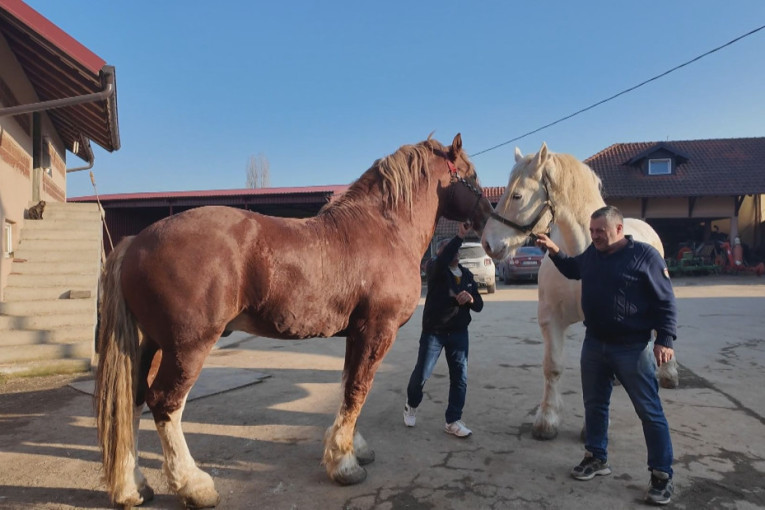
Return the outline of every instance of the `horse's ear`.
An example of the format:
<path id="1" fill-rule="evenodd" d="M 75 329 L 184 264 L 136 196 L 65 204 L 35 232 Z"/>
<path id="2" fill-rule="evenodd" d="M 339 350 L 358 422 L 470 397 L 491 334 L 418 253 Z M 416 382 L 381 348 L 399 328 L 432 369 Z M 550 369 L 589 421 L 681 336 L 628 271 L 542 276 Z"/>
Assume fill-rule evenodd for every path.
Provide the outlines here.
<path id="1" fill-rule="evenodd" d="M 534 159 L 534 166 L 537 172 L 541 172 L 546 162 L 548 161 L 550 154 L 547 147 L 544 141 L 539 151 L 536 155 Z"/>
<path id="2" fill-rule="evenodd" d="M 457 133 L 452 143 L 450 154 L 453 160 L 461 153 L 462 149 L 462 143 L 461 134 Z"/>
<path id="3" fill-rule="evenodd" d="M 523 156 L 519 148 L 517 146 L 515 149 L 515 162 L 518 163 L 523 157 Z"/>
<path id="4" fill-rule="evenodd" d="M 544 164 L 547 160 L 549 156 L 549 152 L 545 142 L 543 142 L 539 152 L 540 158 L 540 163 Z"/>

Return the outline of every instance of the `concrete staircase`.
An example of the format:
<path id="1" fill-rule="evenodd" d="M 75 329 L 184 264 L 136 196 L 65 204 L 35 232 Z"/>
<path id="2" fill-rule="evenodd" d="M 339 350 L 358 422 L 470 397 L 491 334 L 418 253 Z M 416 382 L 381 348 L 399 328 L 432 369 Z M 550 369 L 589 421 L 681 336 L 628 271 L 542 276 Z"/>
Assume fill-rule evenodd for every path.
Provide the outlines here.
<path id="1" fill-rule="evenodd" d="M 85 371 L 90 369 L 94 356 L 98 281 L 101 267 L 102 235 L 101 215 L 96 203 L 46 203 L 42 220 L 25 220 L 4 294 L 4 301 L 0 302 L 0 375 L 29 375 Z"/>

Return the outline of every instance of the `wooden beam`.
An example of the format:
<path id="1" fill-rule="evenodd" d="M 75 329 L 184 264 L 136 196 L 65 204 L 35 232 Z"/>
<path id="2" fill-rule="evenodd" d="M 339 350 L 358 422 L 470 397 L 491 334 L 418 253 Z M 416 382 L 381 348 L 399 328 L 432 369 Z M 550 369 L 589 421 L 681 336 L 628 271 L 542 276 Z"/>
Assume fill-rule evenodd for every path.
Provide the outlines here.
<path id="1" fill-rule="evenodd" d="M 739 214 L 739 211 L 745 198 L 745 195 L 740 195 L 736 197 L 734 197 L 735 204 L 734 202 L 734 213 L 737 218 Z"/>

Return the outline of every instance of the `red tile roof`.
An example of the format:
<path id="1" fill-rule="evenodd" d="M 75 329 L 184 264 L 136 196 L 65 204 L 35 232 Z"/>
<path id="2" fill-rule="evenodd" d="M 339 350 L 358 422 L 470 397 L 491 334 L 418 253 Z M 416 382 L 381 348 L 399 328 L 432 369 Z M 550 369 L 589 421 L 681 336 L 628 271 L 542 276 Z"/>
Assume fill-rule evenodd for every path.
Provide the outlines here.
<path id="1" fill-rule="evenodd" d="M 765 137 L 755 138 L 743 138 L 629 143 L 614 144 L 584 161 L 602 178 L 604 196 L 616 198 L 641 197 L 646 198 L 704 196 L 731 196 L 765 193 Z M 654 148 L 675 153 L 678 157 L 678 164 L 671 175 L 648 175 L 639 167 L 640 160 L 649 156 Z M 628 164 L 632 159 L 638 159 L 633 165 Z"/>
<path id="2" fill-rule="evenodd" d="M 32 8 L 20 0 L 0 0 L 0 7 L 36 33 L 41 39 L 46 41 L 68 56 L 91 73 L 97 75 L 105 64 L 103 60 Z"/>

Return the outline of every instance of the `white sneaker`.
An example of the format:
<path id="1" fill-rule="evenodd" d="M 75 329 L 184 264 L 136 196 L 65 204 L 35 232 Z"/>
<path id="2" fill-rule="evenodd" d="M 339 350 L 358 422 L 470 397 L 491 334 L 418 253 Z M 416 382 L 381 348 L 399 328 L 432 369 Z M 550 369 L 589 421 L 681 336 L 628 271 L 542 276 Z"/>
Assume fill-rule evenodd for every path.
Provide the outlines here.
<path id="1" fill-rule="evenodd" d="M 410 407 L 407 402 L 404 407 L 403 416 L 404 422 L 407 427 L 414 427 L 416 422 L 416 416 L 417 408 Z"/>
<path id="2" fill-rule="evenodd" d="M 446 433 L 452 434 L 458 437 L 463 438 L 470 436 L 473 432 L 468 428 L 465 425 L 460 419 L 456 421 L 451 423 L 446 424 L 444 429 Z"/>

